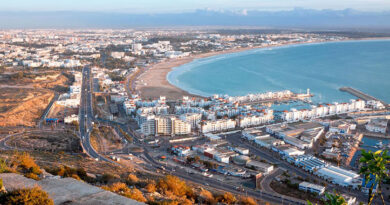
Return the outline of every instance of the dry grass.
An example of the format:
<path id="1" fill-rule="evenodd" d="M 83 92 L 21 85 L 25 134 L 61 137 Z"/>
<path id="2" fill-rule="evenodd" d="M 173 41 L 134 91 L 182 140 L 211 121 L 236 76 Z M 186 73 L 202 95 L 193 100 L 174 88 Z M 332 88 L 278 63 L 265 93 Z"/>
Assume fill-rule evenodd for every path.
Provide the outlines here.
<path id="1" fill-rule="evenodd" d="M 78 137 L 70 131 L 57 131 L 36 131 L 13 137 L 7 143 L 10 145 L 15 146 L 22 149 L 42 151 L 59 152 L 61 151 L 74 153 L 81 152 L 80 142 Z"/>
<path id="2" fill-rule="evenodd" d="M 0 88 L 0 127 L 15 126 L 34 126 L 51 100 L 54 96 L 53 92 L 48 90 L 44 90 L 15 88 Z"/>
<path id="3" fill-rule="evenodd" d="M 96 151 L 103 152 L 109 152 L 113 150 L 121 149 L 123 145 L 122 144 L 119 138 L 114 134 L 114 130 L 111 127 L 101 126 L 97 128 L 94 128 L 92 133 L 91 134 L 91 144 Z"/>

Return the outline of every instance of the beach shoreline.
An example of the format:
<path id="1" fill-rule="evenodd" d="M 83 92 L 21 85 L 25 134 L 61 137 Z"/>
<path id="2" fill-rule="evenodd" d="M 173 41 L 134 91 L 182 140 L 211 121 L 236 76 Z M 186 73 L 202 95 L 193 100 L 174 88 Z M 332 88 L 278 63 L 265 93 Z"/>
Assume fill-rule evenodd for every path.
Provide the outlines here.
<path id="1" fill-rule="evenodd" d="M 194 54 L 187 57 L 180 58 L 174 59 L 169 59 L 165 61 L 154 64 L 144 70 L 135 80 L 135 89 L 142 98 L 147 99 L 154 99 L 160 96 L 166 96 L 168 100 L 173 100 L 180 99 L 184 96 L 187 96 L 201 98 L 205 98 L 202 96 L 196 95 L 177 87 L 169 82 L 167 78 L 169 72 L 170 72 L 175 68 L 180 66 L 191 62 L 195 60 L 214 56 L 233 53 L 237 53 L 249 50 L 265 48 L 283 47 L 284 46 L 307 44 L 325 43 L 334 42 L 356 41 L 371 40 L 385 40 L 390 38 L 361 38 L 359 39 L 351 39 L 332 41 L 321 41 L 303 42 L 299 42 L 287 43 L 263 46 L 246 47 L 242 48 L 237 48 L 221 51 L 217 51 L 199 54 Z"/>

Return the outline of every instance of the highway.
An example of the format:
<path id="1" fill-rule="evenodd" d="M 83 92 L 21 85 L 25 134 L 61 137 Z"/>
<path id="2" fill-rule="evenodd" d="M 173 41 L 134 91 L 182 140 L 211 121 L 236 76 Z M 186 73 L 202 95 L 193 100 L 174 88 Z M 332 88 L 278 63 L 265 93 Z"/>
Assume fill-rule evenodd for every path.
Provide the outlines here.
<path id="1" fill-rule="evenodd" d="M 91 80 L 91 69 L 87 66 L 83 68 L 82 75 L 82 81 L 81 94 L 79 110 L 79 132 L 81 139 L 81 144 L 83 148 L 87 155 L 88 155 L 96 160 L 111 162 L 112 161 L 98 154 L 90 144 L 90 137 L 93 127 L 93 118 L 94 120 L 93 113 L 92 101 Z"/>

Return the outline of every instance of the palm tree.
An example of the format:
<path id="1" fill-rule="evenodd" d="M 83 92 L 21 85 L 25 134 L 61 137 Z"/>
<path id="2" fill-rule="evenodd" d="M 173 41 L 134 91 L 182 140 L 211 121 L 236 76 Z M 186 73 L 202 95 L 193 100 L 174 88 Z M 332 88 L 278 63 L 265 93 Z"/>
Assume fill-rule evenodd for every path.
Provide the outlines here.
<path id="1" fill-rule="evenodd" d="M 383 179 L 389 176 L 386 166 L 390 164 L 390 157 L 387 153 L 387 150 L 383 151 L 384 150 L 379 150 L 375 152 L 362 150 L 362 156 L 359 161 L 362 165 L 359 173 L 364 175 L 365 179 L 364 187 L 370 181 L 372 181 L 371 187 L 369 189 L 368 205 L 372 205 L 371 204 L 376 194 L 376 192 L 380 196 L 383 204 L 385 205 L 384 197 L 383 197 L 381 188 Z M 377 192 L 372 191 L 377 184 Z"/>
<path id="2" fill-rule="evenodd" d="M 327 199 L 325 202 L 325 205 L 347 205 L 347 203 L 344 198 L 344 197 L 336 193 L 334 194 L 325 193 L 325 195 Z M 309 201 L 308 200 L 308 205 L 312 205 L 314 204 Z"/>

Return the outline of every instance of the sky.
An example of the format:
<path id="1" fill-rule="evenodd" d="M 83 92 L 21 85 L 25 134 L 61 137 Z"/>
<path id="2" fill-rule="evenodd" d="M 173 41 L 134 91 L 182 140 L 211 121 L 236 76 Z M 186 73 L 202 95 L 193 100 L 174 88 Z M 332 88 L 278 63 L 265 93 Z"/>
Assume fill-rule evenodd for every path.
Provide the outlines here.
<path id="1" fill-rule="evenodd" d="M 316 9 L 320 10 L 325 9 L 341 10 L 346 9 L 353 9 L 363 11 L 386 11 L 390 10 L 390 0 L 0 0 L 0 10 L 3 11 L 97 11 L 131 13 L 175 13 L 188 12 L 200 9 L 207 9 L 220 11 L 257 10 L 269 10 L 273 11 L 284 10 L 290 10 L 295 8 Z"/>

